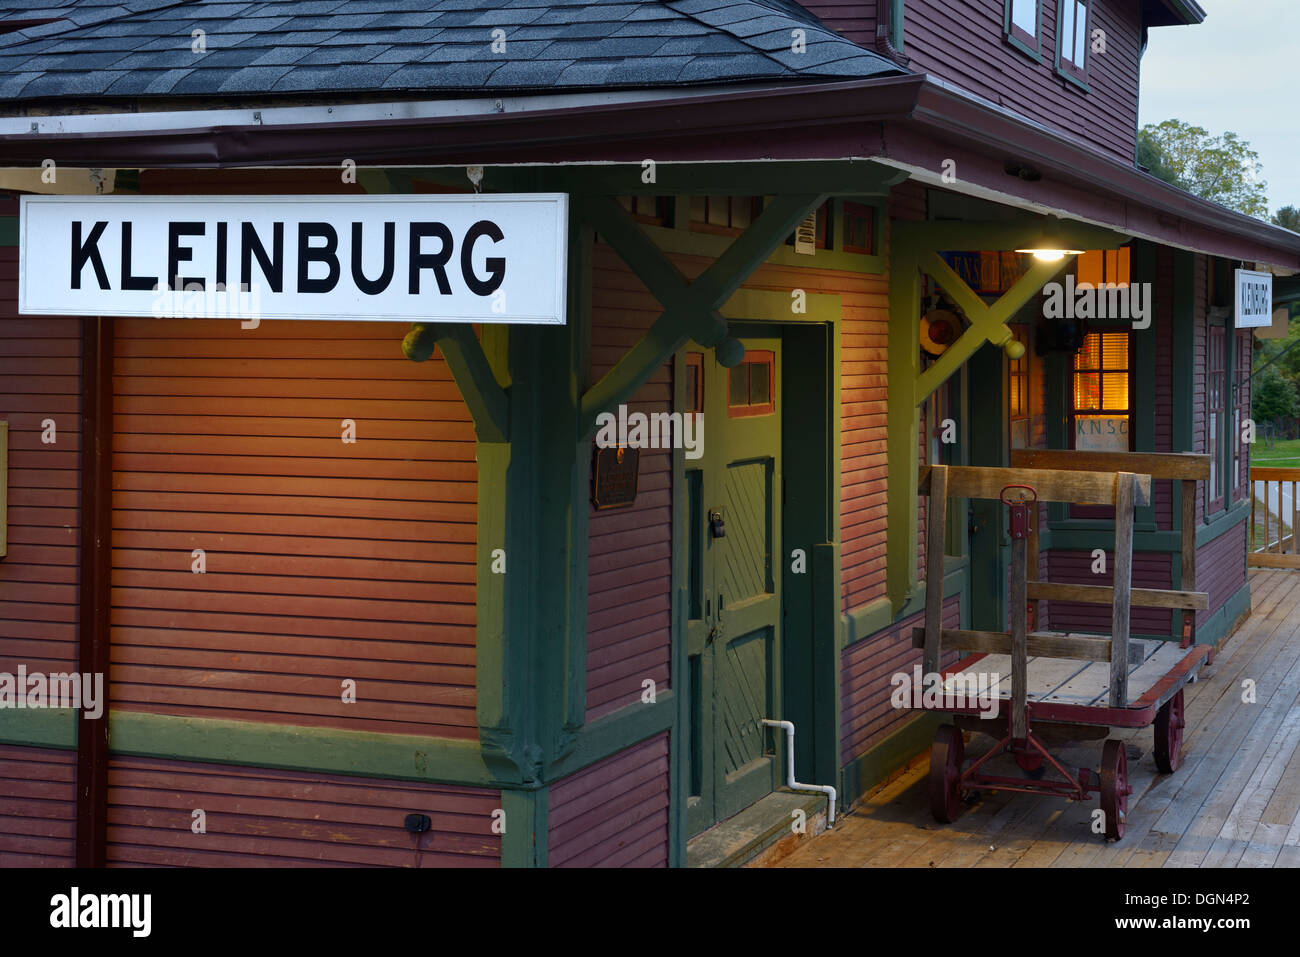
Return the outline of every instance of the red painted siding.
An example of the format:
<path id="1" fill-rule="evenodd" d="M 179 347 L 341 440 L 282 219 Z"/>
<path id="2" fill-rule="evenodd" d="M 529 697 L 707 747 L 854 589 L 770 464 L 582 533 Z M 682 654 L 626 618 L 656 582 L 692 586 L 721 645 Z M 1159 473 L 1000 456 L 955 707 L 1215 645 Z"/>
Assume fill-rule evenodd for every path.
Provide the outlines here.
<path id="1" fill-rule="evenodd" d="M 911 58 L 910 69 L 937 77 L 1040 123 L 1074 134 L 1083 143 L 1132 163 L 1135 151 L 1141 34 L 1140 12 L 1136 3 L 1113 0 L 1092 0 L 1092 27 L 1106 31 L 1106 54 L 1090 54 L 1089 93 L 1067 82 L 1055 73 L 1057 3 L 1043 2 L 1041 64 L 1005 43 L 1003 31 L 1005 0 L 907 0 L 905 16 L 905 53 Z"/>
<path id="2" fill-rule="evenodd" d="M 6 745 L 0 744 L 0 867 L 73 867 L 75 862 L 75 793 L 76 751 Z"/>
<path id="3" fill-rule="evenodd" d="M 876 24 L 877 0 L 809 0 L 800 4 L 814 14 L 829 27 L 859 45 L 870 47 L 874 45 Z"/>
<path id="4" fill-rule="evenodd" d="M 847 764 L 897 730 L 915 715 L 909 710 L 894 708 L 889 700 L 893 689 L 889 677 L 898 672 L 911 673 L 913 666 L 920 663 L 922 652 L 912 647 L 912 629 L 924 625 L 924 613 L 915 615 L 852 645 L 843 652 L 842 671 L 841 764 Z M 952 596 L 944 602 L 943 627 L 956 628 L 960 626 L 960 602 L 958 596 Z M 958 658 L 956 652 L 943 655 L 941 666 L 946 667 Z"/>
<path id="5" fill-rule="evenodd" d="M 548 862 L 551 867 L 666 867 L 668 863 L 669 753 L 668 734 L 664 733 L 597 763 L 553 785 L 549 796 Z"/>
<path id="6" fill-rule="evenodd" d="M 1047 580 L 1054 583 L 1112 585 L 1114 580 L 1113 551 L 1106 552 L 1106 573 L 1092 574 L 1092 552 L 1055 549 L 1049 554 Z M 1077 630 L 1110 633 L 1112 624 L 1112 607 L 1108 605 L 1050 601 L 1051 628 L 1058 630 Z M 1134 552 L 1131 585 L 1140 588 L 1171 589 L 1171 554 L 1166 552 Z M 1171 635 L 1172 623 L 1170 610 L 1132 606 L 1129 631 L 1136 634 Z"/>
<path id="7" fill-rule="evenodd" d="M 108 857 L 109 866 L 288 867 L 323 866 L 451 867 L 499 867 L 501 836 L 492 833 L 493 811 L 501 806 L 499 791 L 310 772 L 274 770 L 182 761 L 118 756 L 111 760 L 109 774 Z M 408 812 L 428 814 L 433 828 L 419 836 L 404 830 L 403 821 Z M 195 809 L 204 810 L 206 833 L 193 833 Z"/>
<path id="8" fill-rule="evenodd" d="M 405 324 L 276 321 L 245 331 L 234 321 L 116 319 L 113 484 L 112 701 L 130 710 L 476 738 L 475 689 L 476 469 L 474 435 L 466 407 L 440 358 L 416 365 L 400 353 Z M 192 573 L 192 549 L 205 549 L 207 574 Z M 356 443 L 341 442 L 343 419 L 356 421 Z M 343 679 L 356 680 L 356 703 L 341 701 Z"/>
<path id="9" fill-rule="evenodd" d="M 652 679 L 660 691 L 669 687 L 671 638 L 672 450 L 642 449 L 637 500 L 631 507 L 590 512 L 588 536 L 587 715 L 588 721 L 640 700 L 643 679 Z M 607 244 L 596 243 L 593 258 L 591 382 L 598 382 L 644 335 L 662 311 L 653 296 Z M 643 386 L 628 404 L 629 412 L 670 412 L 672 408 L 672 366 L 668 363 Z"/>
<path id="10" fill-rule="evenodd" d="M 1196 567 L 1197 589 L 1209 593 L 1209 612 L 1197 615 L 1208 615 L 1219 608 L 1246 583 L 1246 538 L 1248 522 L 1243 522 L 1197 550 Z"/>

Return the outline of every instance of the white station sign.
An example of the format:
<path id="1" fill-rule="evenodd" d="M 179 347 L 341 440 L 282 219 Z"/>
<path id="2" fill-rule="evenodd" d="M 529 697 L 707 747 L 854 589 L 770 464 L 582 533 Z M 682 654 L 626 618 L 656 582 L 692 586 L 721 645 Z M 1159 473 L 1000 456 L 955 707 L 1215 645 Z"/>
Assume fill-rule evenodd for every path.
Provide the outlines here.
<path id="1" fill-rule="evenodd" d="M 1235 281 L 1234 328 L 1258 328 L 1271 326 L 1273 313 L 1273 274 L 1242 269 L 1235 269 Z"/>
<path id="2" fill-rule="evenodd" d="M 22 196 L 18 309 L 21 314 L 205 318 L 240 318 L 565 324 L 568 205 L 564 194 L 494 194 L 488 195 L 263 196 Z"/>

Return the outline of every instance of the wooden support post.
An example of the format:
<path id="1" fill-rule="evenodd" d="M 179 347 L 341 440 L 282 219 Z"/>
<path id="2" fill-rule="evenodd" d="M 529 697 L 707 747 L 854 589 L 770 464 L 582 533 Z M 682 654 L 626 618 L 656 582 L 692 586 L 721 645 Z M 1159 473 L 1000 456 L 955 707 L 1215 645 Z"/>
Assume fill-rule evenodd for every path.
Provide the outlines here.
<path id="1" fill-rule="evenodd" d="M 1035 501 L 1030 516 L 1030 529 L 1028 541 L 1026 561 L 1026 582 L 1039 582 L 1039 537 L 1040 505 Z M 1037 630 L 1042 628 L 1040 617 L 1040 604 L 1037 598 L 1031 598 L 1029 607 L 1032 612 L 1030 623 L 1032 629 Z"/>
<path id="2" fill-rule="evenodd" d="M 928 675 L 939 671 L 942 624 L 944 547 L 947 506 L 947 466 L 936 465 L 930 471 L 930 490 L 927 509 L 926 544 L 926 584 L 924 672 Z"/>
<path id="3" fill-rule="evenodd" d="M 80 672 L 102 676 L 105 698 L 109 692 L 111 575 L 113 391 L 113 319 L 85 318 L 83 323 L 81 454 L 81 509 L 78 659 Z M 77 713 L 77 749 L 75 859 L 77 867 L 104 867 L 106 859 L 110 702 L 105 700 L 101 716 L 91 720 L 84 708 Z"/>
<path id="4" fill-rule="evenodd" d="M 1027 736 L 1027 613 L 1026 594 L 1027 548 L 1028 542 L 1026 538 L 1013 538 L 1011 544 L 1011 569 L 1009 587 L 1009 627 L 1011 635 L 1012 704 L 1011 733 L 1013 741 L 1023 741 Z"/>
<path id="5" fill-rule="evenodd" d="M 1130 623 L 1134 496 L 1135 474 L 1121 471 L 1117 476 L 1115 508 L 1116 531 L 1113 563 L 1114 581 L 1114 599 L 1112 619 L 1112 636 L 1110 690 L 1110 707 L 1127 708 L 1128 646 Z"/>
<path id="6" fill-rule="evenodd" d="M 1194 591 L 1197 587 L 1195 567 L 1196 561 L 1196 481 L 1189 479 L 1181 481 L 1181 589 L 1185 591 Z M 1195 643 L 1195 612 L 1191 610 L 1183 610 L 1184 632 L 1190 636 L 1191 643 Z M 1252 530 L 1253 528 L 1253 491 L 1252 493 Z"/>

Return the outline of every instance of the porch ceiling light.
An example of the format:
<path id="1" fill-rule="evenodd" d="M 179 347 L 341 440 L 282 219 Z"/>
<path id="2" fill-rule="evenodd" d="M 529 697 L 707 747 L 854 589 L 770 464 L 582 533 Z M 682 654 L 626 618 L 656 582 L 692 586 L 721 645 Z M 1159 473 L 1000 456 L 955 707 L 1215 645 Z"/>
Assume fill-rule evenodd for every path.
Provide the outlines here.
<path id="1" fill-rule="evenodd" d="M 1060 220 L 1055 217 L 1048 217 L 1040 238 L 1025 248 L 1015 249 L 1017 253 L 1033 255 L 1036 260 L 1043 262 L 1060 262 L 1067 256 L 1081 256 L 1086 250 L 1068 248 L 1063 236 Z"/>

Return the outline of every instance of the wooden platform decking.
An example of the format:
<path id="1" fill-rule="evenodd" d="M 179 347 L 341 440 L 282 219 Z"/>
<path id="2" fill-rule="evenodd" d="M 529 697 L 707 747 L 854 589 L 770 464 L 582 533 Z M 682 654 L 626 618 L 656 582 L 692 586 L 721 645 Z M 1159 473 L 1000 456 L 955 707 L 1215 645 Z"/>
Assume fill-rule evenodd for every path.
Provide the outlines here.
<path id="1" fill-rule="evenodd" d="M 998 793 L 980 795 L 956 823 L 940 825 L 931 816 L 925 789 L 929 755 L 919 758 L 897 779 L 865 799 L 831 831 L 808 842 L 778 864 L 787 867 L 1209 867 L 1300 867 L 1300 571 L 1252 570 L 1252 613 L 1196 683 L 1187 686 L 1184 763 L 1173 775 L 1158 774 L 1152 755 L 1151 728 L 1112 732 L 1126 742 L 1131 785 L 1127 832 L 1122 842 L 1110 843 L 1090 829 L 1096 796 L 1086 803 L 1033 795 Z M 1059 749 L 1068 767 L 1098 766 L 1100 741 Z M 967 753 L 983 753 L 988 739 L 977 738 Z M 1254 702 L 1244 701 L 1246 679 L 1254 681 Z"/>

